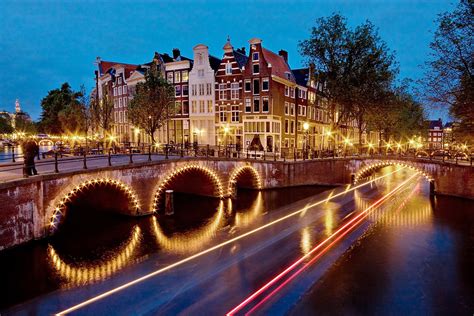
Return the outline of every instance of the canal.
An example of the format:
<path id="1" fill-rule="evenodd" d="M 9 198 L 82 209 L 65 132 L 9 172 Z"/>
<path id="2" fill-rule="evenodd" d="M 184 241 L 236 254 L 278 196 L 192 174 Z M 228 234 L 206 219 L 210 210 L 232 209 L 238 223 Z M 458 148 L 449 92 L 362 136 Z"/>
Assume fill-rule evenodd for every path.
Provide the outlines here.
<path id="1" fill-rule="evenodd" d="M 237 314 L 250 310 L 258 314 L 328 315 L 341 314 L 359 315 L 400 314 L 472 314 L 474 304 L 474 201 L 443 196 L 429 197 L 429 183 L 409 169 L 391 166 L 382 169 L 372 177 L 373 181 L 359 188 L 299 187 L 258 192 L 239 190 L 237 200 L 221 201 L 182 194 L 176 196 L 174 217 L 154 216 L 132 218 L 118 214 L 112 205 L 94 209 L 87 203 L 100 198 L 99 192 L 89 192 L 72 204 L 57 234 L 47 240 L 37 241 L 0 253 L 1 287 L 0 311 L 7 314 L 23 313 L 48 314 L 65 310 L 105 292 L 149 275 L 145 280 L 75 310 L 79 314 L 214 314 L 219 315 L 228 312 L 302 256 L 306 255 L 365 211 L 370 209 L 363 223 L 333 246 L 318 261 L 304 260 L 306 270 L 292 280 L 284 283 L 268 294 L 269 300 L 258 309 L 259 303 L 240 310 Z M 205 254 L 169 270 L 162 270 L 201 252 Z M 228 244 L 227 240 L 249 233 L 253 234 Z M 102 191 L 102 198 L 111 199 L 112 192 Z M 370 208 L 384 198 L 383 204 Z"/>
<path id="2" fill-rule="evenodd" d="M 65 221 L 56 235 L 48 239 L 32 242 L 0 253 L 0 296 L 0 310 L 59 289 L 69 289 L 99 282 L 104 280 L 135 264 L 147 259 L 149 255 L 157 253 L 185 255 L 200 250 L 212 241 L 213 235 L 220 229 L 227 226 L 240 226 L 248 224 L 263 214 L 281 207 L 327 190 L 331 187 L 306 186 L 302 187 L 262 191 L 261 194 L 251 190 L 239 192 L 239 199 L 230 205 L 226 202 L 224 210 L 219 210 L 219 200 L 183 194 L 175 197 L 175 215 L 171 217 L 148 217 L 132 218 L 118 213 L 113 209 L 104 207 L 99 209 L 84 205 L 83 201 L 78 201 L 71 207 Z M 101 197 L 94 194 L 82 197 L 85 200 L 93 200 Z M 111 192 L 102 192 L 103 199 L 110 199 Z M 157 241 L 157 233 L 161 240 Z"/>

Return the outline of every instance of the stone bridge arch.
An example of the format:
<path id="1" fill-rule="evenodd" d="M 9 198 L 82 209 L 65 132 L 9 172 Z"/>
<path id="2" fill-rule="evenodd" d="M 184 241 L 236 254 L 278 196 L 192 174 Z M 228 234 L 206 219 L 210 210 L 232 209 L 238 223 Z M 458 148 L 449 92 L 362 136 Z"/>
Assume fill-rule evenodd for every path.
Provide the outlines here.
<path id="1" fill-rule="evenodd" d="M 261 190 L 262 188 L 262 179 L 259 173 L 256 168 L 250 165 L 245 165 L 238 167 L 234 167 L 234 168 L 230 175 L 227 188 L 227 194 L 230 196 L 235 196 L 237 188 L 247 188 Z"/>
<path id="2" fill-rule="evenodd" d="M 423 176 L 428 182 L 433 183 L 434 181 L 433 176 L 428 168 L 423 164 L 418 164 L 415 162 L 408 161 L 388 160 L 382 160 L 366 159 L 358 166 L 357 170 L 353 175 L 353 183 L 356 184 L 362 179 L 370 175 L 376 171 L 384 167 L 389 166 L 395 166 L 409 168 L 413 170 Z"/>
<path id="3" fill-rule="evenodd" d="M 51 206 L 47 211 L 49 216 L 46 217 L 50 219 L 47 225 L 47 227 L 49 234 L 53 234 L 58 228 L 66 215 L 69 204 L 75 200 L 80 194 L 91 190 L 98 189 L 102 186 L 103 187 L 114 189 L 120 192 L 127 199 L 128 204 L 121 209 L 122 212 L 127 213 L 133 212 L 129 215 L 133 215 L 140 212 L 140 204 L 137 193 L 127 184 L 119 180 L 108 178 L 96 178 L 98 177 L 80 181 L 76 185 L 74 180 L 61 191 L 53 201 Z"/>

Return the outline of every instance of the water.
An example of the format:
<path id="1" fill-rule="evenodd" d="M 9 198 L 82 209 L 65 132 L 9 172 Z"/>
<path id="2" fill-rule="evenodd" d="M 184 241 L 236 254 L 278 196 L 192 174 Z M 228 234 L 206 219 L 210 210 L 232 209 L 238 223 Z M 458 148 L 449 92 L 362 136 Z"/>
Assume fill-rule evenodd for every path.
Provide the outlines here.
<path id="1" fill-rule="evenodd" d="M 19 157 L 21 157 L 23 153 L 22 150 L 21 146 L 1 146 L 0 144 L 0 164 L 3 163 L 11 163 L 12 161 L 12 156 L 14 151 L 16 161 L 20 161 L 23 159 Z M 53 146 L 39 146 L 39 149 L 40 153 L 47 152 L 53 149 Z"/>
<path id="2" fill-rule="evenodd" d="M 341 257 L 334 264 L 301 300 L 293 311 L 293 315 L 447 315 L 471 315 L 474 311 L 474 201 L 452 197 L 438 196 L 430 199 L 428 192 L 428 184 L 424 181 L 418 181 L 408 194 L 403 195 L 399 206 L 385 214 L 373 214 L 372 219 L 375 223 L 358 241 L 354 246 Z"/>
<path id="3" fill-rule="evenodd" d="M 145 260 L 149 255 L 160 252 L 175 255 L 189 254 L 200 250 L 212 241 L 214 233 L 225 226 L 244 226 L 255 221 L 258 217 L 279 207 L 316 194 L 328 189 L 328 187 L 307 187 L 270 190 L 260 192 L 239 190 L 239 199 L 230 204 L 226 201 L 225 208 L 221 208 L 218 200 L 182 194 L 175 197 L 175 213 L 174 217 L 154 216 L 133 218 L 115 213 L 113 205 L 103 205 L 103 209 L 93 209 L 87 201 L 101 198 L 96 195 L 85 195 L 71 206 L 64 222 L 55 236 L 45 240 L 36 241 L 0 253 L 0 285 L 0 310 L 59 289 L 68 289 L 102 281 L 115 275 L 126 268 Z"/>

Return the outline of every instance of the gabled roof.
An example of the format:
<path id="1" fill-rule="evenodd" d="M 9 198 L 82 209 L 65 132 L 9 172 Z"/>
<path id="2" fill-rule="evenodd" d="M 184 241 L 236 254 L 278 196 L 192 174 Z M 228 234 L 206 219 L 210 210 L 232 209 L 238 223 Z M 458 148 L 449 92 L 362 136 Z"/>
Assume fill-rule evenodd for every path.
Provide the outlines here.
<path id="1" fill-rule="evenodd" d="M 309 68 L 304 68 L 300 69 L 296 69 L 292 70 L 293 75 L 297 84 L 301 86 L 305 86 L 306 88 L 309 78 Z"/>
<path id="2" fill-rule="evenodd" d="M 246 65 L 248 58 L 246 55 L 236 50 L 233 50 L 233 54 L 236 61 L 240 69 L 241 69 Z"/>
<path id="3" fill-rule="evenodd" d="M 209 55 L 209 60 L 211 68 L 215 71 L 218 71 L 220 63 L 221 63 L 221 59 L 218 58 L 211 55 Z"/>
<path id="4" fill-rule="evenodd" d="M 444 128 L 443 127 L 441 119 L 437 120 L 430 120 L 429 123 L 429 129 L 435 129 L 437 127 L 440 129 Z"/>
<path id="5" fill-rule="evenodd" d="M 100 75 L 103 75 L 108 72 L 113 68 L 116 66 L 118 67 L 121 66 L 125 69 L 126 78 L 127 77 L 129 76 L 131 71 L 135 70 L 138 66 L 139 65 L 131 64 L 127 64 L 118 62 L 104 61 L 100 61 L 98 65 Z"/>
<path id="6" fill-rule="evenodd" d="M 282 56 L 278 55 L 271 51 L 262 47 L 262 49 L 264 56 L 265 60 L 272 65 L 272 75 L 274 75 L 290 81 L 295 81 L 294 75 L 293 75 L 289 66 L 286 62 Z M 287 78 L 286 73 L 290 73 L 290 79 Z"/>

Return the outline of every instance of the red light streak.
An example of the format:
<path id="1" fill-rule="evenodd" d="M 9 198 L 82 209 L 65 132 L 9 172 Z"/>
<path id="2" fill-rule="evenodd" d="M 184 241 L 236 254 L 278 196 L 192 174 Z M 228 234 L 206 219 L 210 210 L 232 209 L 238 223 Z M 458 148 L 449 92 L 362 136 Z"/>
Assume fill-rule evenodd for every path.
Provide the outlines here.
<path id="1" fill-rule="evenodd" d="M 261 301 L 247 313 L 251 313 L 255 309 L 266 301 L 285 285 L 293 279 L 307 267 L 319 258 L 337 242 L 369 215 L 369 211 L 372 210 L 403 187 L 407 183 L 413 179 L 418 174 L 414 174 L 391 191 L 382 197 L 341 227 L 335 232 L 317 245 L 309 252 L 300 258 L 275 277 L 255 292 L 248 297 L 233 309 L 226 314 L 229 315 L 233 315 L 242 309 L 266 290 L 291 271 L 296 267 L 337 235 L 341 233 L 338 237 L 327 246 L 316 256 L 301 268 L 298 270 L 288 279 L 279 286 Z"/>

